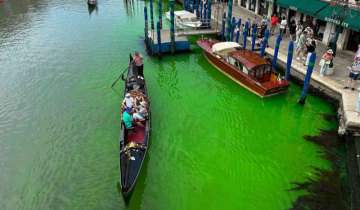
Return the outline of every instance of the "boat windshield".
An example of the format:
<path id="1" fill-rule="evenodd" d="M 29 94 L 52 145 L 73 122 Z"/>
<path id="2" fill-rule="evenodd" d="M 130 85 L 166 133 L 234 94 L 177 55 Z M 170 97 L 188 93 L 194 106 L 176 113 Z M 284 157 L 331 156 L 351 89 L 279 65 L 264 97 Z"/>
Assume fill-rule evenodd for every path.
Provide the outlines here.
<path id="1" fill-rule="evenodd" d="M 271 72 L 271 66 L 268 64 L 264 65 L 259 65 L 254 67 L 250 70 L 250 74 L 248 74 L 257 80 L 262 83 L 267 82 L 269 82 L 272 75 Z"/>
<path id="2" fill-rule="evenodd" d="M 239 69 L 241 71 L 248 75 L 248 69 L 240 62 L 232 57 L 229 56 L 228 58 L 228 62 L 232 65 Z"/>

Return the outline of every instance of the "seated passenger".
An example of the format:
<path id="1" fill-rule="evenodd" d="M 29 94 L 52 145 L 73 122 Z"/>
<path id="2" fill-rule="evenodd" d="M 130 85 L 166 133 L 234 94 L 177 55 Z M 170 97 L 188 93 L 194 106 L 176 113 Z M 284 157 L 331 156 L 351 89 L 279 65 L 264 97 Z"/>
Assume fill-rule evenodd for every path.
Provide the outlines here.
<path id="1" fill-rule="evenodd" d="M 132 111 L 132 109 L 130 108 L 126 108 L 124 113 L 123 114 L 123 121 L 125 125 L 126 128 L 133 128 L 137 126 L 138 125 L 142 127 L 145 127 L 139 122 L 135 122 L 131 115 Z"/>
<path id="2" fill-rule="evenodd" d="M 141 107 L 140 108 L 141 102 L 145 101 L 145 99 L 142 93 L 138 92 L 136 95 L 135 100 L 134 98 L 134 103 L 136 107 L 136 110 L 139 111 Z"/>
<path id="3" fill-rule="evenodd" d="M 147 103 L 144 101 L 143 100 L 140 104 L 140 108 L 141 107 L 139 111 L 133 115 L 135 120 L 136 121 L 140 121 L 145 120 L 147 109 L 146 111 Z"/>
<path id="4" fill-rule="evenodd" d="M 130 96 L 132 95 L 129 93 L 127 93 L 125 98 L 124 99 L 122 103 L 122 108 L 131 108 L 135 107 L 134 102 L 134 98 Z"/>

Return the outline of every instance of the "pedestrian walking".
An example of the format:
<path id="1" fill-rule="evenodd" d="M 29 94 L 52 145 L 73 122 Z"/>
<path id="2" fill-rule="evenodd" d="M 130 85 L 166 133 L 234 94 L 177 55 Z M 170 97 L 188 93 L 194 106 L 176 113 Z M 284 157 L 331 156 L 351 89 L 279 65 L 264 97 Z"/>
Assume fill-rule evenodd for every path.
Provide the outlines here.
<path id="1" fill-rule="evenodd" d="M 280 31 L 281 39 L 285 33 L 286 25 L 287 27 L 287 22 L 285 16 L 283 16 L 282 19 L 280 27 Z"/>
<path id="2" fill-rule="evenodd" d="M 264 22 L 267 27 L 268 25 L 268 21 L 266 15 L 263 15 L 263 17 L 261 21 L 261 25 L 263 25 Z"/>
<path id="3" fill-rule="evenodd" d="M 257 33 L 253 31 L 256 24 L 257 26 L 258 24 L 258 20 L 257 15 L 254 15 L 254 18 L 252 20 L 252 33 Z"/>
<path id="4" fill-rule="evenodd" d="M 322 59 L 319 64 L 321 67 L 320 71 L 320 75 L 322 78 L 327 71 L 328 71 L 329 67 L 330 64 L 332 59 L 333 59 L 333 52 L 330 48 L 322 57 Z M 347 89 L 346 87 L 345 89 Z"/>
<path id="5" fill-rule="evenodd" d="M 355 87 L 357 83 L 357 80 L 359 76 L 360 70 L 360 55 L 358 55 L 357 58 L 357 60 L 352 63 L 350 67 L 350 71 L 349 78 L 347 86 L 344 87 L 344 89 L 349 89 L 351 85 L 352 82 L 354 82 L 353 84 L 353 88 L 351 88 L 351 90 L 355 90 Z"/>
<path id="6" fill-rule="evenodd" d="M 299 42 L 297 44 L 297 50 L 296 48 L 297 54 L 297 58 L 295 59 L 300 60 L 300 57 L 299 57 L 302 52 L 303 54 L 303 55 L 302 59 L 305 60 L 306 46 L 307 37 L 306 39 L 307 32 L 305 30 L 301 35 L 299 39 Z"/>
<path id="7" fill-rule="evenodd" d="M 272 16 L 271 21 L 270 34 L 273 35 L 274 35 L 274 31 L 277 25 L 278 19 L 276 15 L 277 14 L 273 14 L 273 18 Z"/>
<path id="8" fill-rule="evenodd" d="M 143 56 L 138 53 L 138 51 L 135 51 L 135 57 L 134 55 L 133 60 L 136 64 L 138 71 L 138 77 L 144 77 L 143 70 Z"/>
<path id="9" fill-rule="evenodd" d="M 294 36 L 295 38 L 296 30 L 296 24 L 295 20 L 292 20 L 290 23 L 289 29 L 290 35 L 290 40 L 293 40 Z"/>
<path id="10" fill-rule="evenodd" d="M 299 41 L 300 35 L 301 35 L 303 30 L 303 26 L 302 26 L 300 21 L 297 22 L 296 31 L 296 43 L 300 42 Z"/>
<path id="11" fill-rule="evenodd" d="M 310 59 L 312 53 L 315 52 L 316 46 L 316 42 L 317 41 L 313 40 L 307 44 L 307 56 L 306 61 L 304 65 L 304 66 L 308 66 Z"/>
<path id="12" fill-rule="evenodd" d="M 251 23 L 252 23 L 249 17 L 248 19 L 248 27 L 249 25 L 248 31 L 248 35 L 250 38 L 251 34 L 251 30 L 250 29 L 252 25 Z"/>

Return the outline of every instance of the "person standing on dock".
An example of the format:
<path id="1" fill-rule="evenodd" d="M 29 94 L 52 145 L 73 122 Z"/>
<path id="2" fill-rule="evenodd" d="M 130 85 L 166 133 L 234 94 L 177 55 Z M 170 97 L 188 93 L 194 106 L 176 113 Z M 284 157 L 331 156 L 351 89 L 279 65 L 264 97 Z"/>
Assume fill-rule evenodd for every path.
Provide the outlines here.
<path id="1" fill-rule="evenodd" d="M 143 70 L 143 56 L 138 53 L 138 51 L 135 51 L 135 55 L 133 59 L 134 63 L 135 62 L 138 69 L 138 74 L 140 77 L 144 77 Z"/>
<path id="2" fill-rule="evenodd" d="M 358 54 L 356 62 L 355 60 L 350 67 L 350 71 L 349 78 L 347 86 L 344 87 L 344 89 L 349 89 L 351 85 L 352 82 L 354 82 L 353 84 L 353 88 L 351 88 L 351 90 L 355 90 L 355 85 L 356 87 L 358 76 L 359 78 L 360 68 L 360 54 L 359 56 Z"/>
<path id="3" fill-rule="evenodd" d="M 273 18 L 272 16 L 271 20 L 270 35 L 274 35 L 274 31 L 277 25 L 278 19 L 276 15 L 277 14 L 273 14 Z"/>

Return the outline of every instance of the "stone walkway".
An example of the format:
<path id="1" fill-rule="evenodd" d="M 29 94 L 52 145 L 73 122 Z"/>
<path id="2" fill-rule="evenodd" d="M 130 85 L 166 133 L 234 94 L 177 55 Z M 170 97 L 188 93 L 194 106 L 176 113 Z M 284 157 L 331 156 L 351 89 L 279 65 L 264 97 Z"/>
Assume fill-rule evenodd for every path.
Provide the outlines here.
<path id="1" fill-rule="evenodd" d="M 332 75 L 326 76 L 344 86 L 347 83 L 349 71 L 346 67 L 352 63 L 354 56 L 354 54 L 350 52 L 337 50 L 336 56 L 333 61 L 334 63 L 334 71 Z M 240 17 L 243 25 L 248 18 L 252 19 L 255 13 L 237 5 L 233 5 L 233 11 L 232 15 L 237 21 Z M 318 75 L 320 71 L 320 67 L 318 64 L 326 50 L 326 45 L 321 42 L 322 41 L 317 40 L 316 54 L 317 54 L 316 60 L 316 64 L 314 70 Z M 287 29 L 282 41 L 281 40 L 279 52 L 280 53 L 287 55 L 290 38 L 289 40 L 289 29 Z M 270 48 L 274 48 L 276 42 L 277 36 L 279 33 L 279 26 L 275 30 L 275 34 L 269 38 L 269 44 Z M 303 64 L 306 62 L 304 61 L 300 61 L 296 60 L 296 55 L 294 52 L 293 61 L 293 63 L 296 62 Z M 220 17 L 223 10 L 221 5 L 219 4 L 219 15 Z M 216 14 L 214 12 L 216 9 L 216 5 L 212 5 L 212 14 Z M 228 13 L 227 12 L 228 7 L 225 4 L 224 12 Z M 295 53 L 296 44 L 294 40 L 294 51 Z M 261 20 L 261 16 L 259 20 Z"/>

